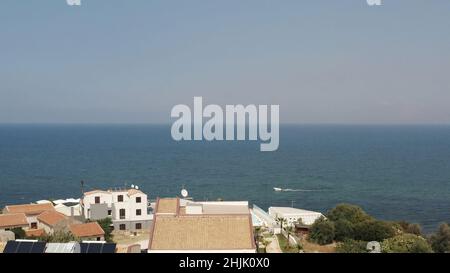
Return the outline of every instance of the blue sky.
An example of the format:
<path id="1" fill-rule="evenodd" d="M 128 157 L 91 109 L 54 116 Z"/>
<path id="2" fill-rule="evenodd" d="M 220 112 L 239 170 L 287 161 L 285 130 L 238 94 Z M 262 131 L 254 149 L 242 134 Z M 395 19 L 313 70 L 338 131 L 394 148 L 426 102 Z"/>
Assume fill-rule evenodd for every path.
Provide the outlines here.
<path id="1" fill-rule="evenodd" d="M 3 0 L 0 9 L 0 123 L 161 123 L 170 122 L 170 110 L 176 103 L 192 104 L 193 96 L 202 96 L 206 104 L 279 104 L 281 121 L 292 123 L 450 123 L 450 1 L 384 0 L 382 7 L 369 7 L 364 0 L 311 1 L 227 0 L 158 1 L 144 0 L 82 0 L 81 7 L 70 7 L 62 0 Z"/>

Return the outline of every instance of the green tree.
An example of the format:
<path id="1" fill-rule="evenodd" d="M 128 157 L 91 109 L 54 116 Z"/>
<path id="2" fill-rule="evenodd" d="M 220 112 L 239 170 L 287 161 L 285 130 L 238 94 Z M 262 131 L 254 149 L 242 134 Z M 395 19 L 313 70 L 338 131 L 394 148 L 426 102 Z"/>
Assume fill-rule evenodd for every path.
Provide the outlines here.
<path id="1" fill-rule="evenodd" d="M 97 220 L 98 223 L 104 231 L 105 233 L 104 235 L 105 241 L 109 242 L 113 242 L 113 238 L 112 229 L 111 224 L 112 226 L 112 219 L 108 217 L 100 220 Z"/>
<path id="2" fill-rule="evenodd" d="M 283 229 L 283 227 L 286 223 L 287 225 L 287 222 L 285 218 L 281 217 L 276 217 L 276 219 L 275 219 L 278 225 L 279 224 L 282 231 Z"/>
<path id="3" fill-rule="evenodd" d="M 381 241 L 388 238 L 395 236 L 395 231 L 391 224 L 387 222 L 376 220 L 369 220 L 356 224 L 354 228 L 354 239 L 364 241 Z"/>
<path id="4" fill-rule="evenodd" d="M 355 224 L 354 224 L 349 221 L 345 219 L 338 219 L 338 220 L 334 222 L 335 226 L 335 240 L 339 241 L 343 241 L 347 239 L 353 239 L 354 237 L 354 229 Z"/>
<path id="5" fill-rule="evenodd" d="M 389 253 L 429 253 L 433 252 L 431 247 L 426 240 L 422 237 L 412 234 L 405 233 L 407 234 L 398 235 L 394 237 L 384 240 L 381 244 L 382 252 Z"/>
<path id="6" fill-rule="evenodd" d="M 328 219 L 332 221 L 345 220 L 351 223 L 352 224 L 356 224 L 364 221 L 371 220 L 372 220 L 372 217 L 365 212 L 361 207 L 355 205 L 347 204 L 340 204 L 328 212 L 327 217 Z"/>
<path id="7" fill-rule="evenodd" d="M 284 232 L 285 231 L 287 235 L 287 240 L 289 246 L 290 241 L 290 237 L 294 232 L 294 228 L 291 226 L 287 226 L 284 228 Z"/>
<path id="8" fill-rule="evenodd" d="M 449 224 L 445 223 L 444 223 L 439 226 L 439 227 L 438 231 L 430 237 L 430 243 L 434 251 L 438 253 L 450 253 L 450 228 Z"/>
<path id="9" fill-rule="evenodd" d="M 15 235 L 15 239 L 25 239 L 26 237 L 26 232 L 20 227 L 16 227 L 18 228 L 12 228 L 11 230 L 14 234 Z"/>
<path id="10" fill-rule="evenodd" d="M 328 244 L 332 243 L 335 237 L 335 227 L 333 222 L 328 220 L 323 217 L 318 218 L 313 224 L 310 229 L 309 239 L 312 241 L 322 245 Z"/>
<path id="11" fill-rule="evenodd" d="M 368 253 L 367 248 L 367 242 L 363 241 L 360 241 L 349 239 L 342 242 L 338 243 L 336 250 L 337 253 Z"/>

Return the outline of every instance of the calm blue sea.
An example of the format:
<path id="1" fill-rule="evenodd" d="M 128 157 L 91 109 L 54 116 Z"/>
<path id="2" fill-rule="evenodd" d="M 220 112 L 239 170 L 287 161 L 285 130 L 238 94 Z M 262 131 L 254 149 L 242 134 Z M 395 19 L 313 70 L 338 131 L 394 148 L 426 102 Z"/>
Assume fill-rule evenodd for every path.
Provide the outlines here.
<path id="1" fill-rule="evenodd" d="M 275 152 L 260 152 L 258 142 L 175 142 L 170 138 L 170 125 L 0 125 L 0 206 L 52 198 L 80 197 L 80 180 L 84 180 L 87 189 L 117 187 L 136 184 L 152 198 L 178 195 L 183 184 L 195 199 L 247 200 L 264 208 L 271 206 L 292 206 L 325 212 L 340 202 L 356 203 L 375 216 L 387 220 L 405 220 L 421 223 L 428 232 L 434 230 L 440 222 L 450 221 L 450 126 L 282 126 L 280 133 L 280 149 Z M 287 192 L 274 192 L 273 187 L 291 188 L 305 191 Z"/>

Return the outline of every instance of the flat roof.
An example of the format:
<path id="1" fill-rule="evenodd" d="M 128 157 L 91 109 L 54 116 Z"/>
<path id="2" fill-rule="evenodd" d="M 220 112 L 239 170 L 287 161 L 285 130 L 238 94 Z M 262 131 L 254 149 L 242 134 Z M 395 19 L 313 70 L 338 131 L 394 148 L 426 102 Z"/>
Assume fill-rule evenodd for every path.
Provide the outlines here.
<path id="1" fill-rule="evenodd" d="M 286 214 L 297 214 L 295 215 L 302 214 L 323 214 L 320 212 L 312 211 L 301 209 L 289 207 L 270 207 L 269 210 L 270 211 Z"/>

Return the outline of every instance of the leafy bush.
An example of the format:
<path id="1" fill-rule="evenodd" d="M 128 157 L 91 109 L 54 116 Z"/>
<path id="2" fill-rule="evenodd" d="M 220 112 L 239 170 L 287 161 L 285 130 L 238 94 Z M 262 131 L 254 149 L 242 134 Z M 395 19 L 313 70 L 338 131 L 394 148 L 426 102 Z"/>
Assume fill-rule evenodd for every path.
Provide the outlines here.
<path id="1" fill-rule="evenodd" d="M 335 227 L 333 222 L 325 219 L 324 217 L 320 217 L 320 218 L 316 220 L 310 229 L 309 239 L 312 241 L 321 245 L 329 244 L 333 242 L 335 235 Z"/>
<path id="2" fill-rule="evenodd" d="M 382 251 L 386 253 L 431 253 L 432 249 L 431 247 L 424 238 L 413 234 L 402 234 L 404 235 L 399 235 L 385 240 L 381 243 Z"/>
<path id="3" fill-rule="evenodd" d="M 335 226 L 335 240 L 340 241 L 344 241 L 348 239 L 353 239 L 354 237 L 354 224 L 347 220 L 343 219 L 338 219 L 338 220 L 334 222 Z"/>
<path id="4" fill-rule="evenodd" d="M 432 248 L 435 252 L 442 253 L 449 253 L 450 251 L 450 225 L 445 223 L 440 225 L 438 231 L 430 237 L 430 241 Z"/>
<path id="5" fill-rule="evenodd" d="M 80 241 L 80 239 L 74 236 L 71 232 L 57 231 L 50 235 L 44 235 L 39 238 L 37 238 L 41 241 L 43 241 L 49 243 L 66 243 L 76 241 Z"/>
<path id="6" fill-rule="evenodd" d="M 354 240 L 349 239 L 351 240 L 346 240 L 338 244 L 336 248 L 336 252 L 341 253 L 368 253 L 367 248 L 367 242 Z"/>
<path id="7" fill-rule="evenodd" d="M 419 224 L 413 223 L 409 223 L 405 221 L 400 221 L 393 224 L 397 227 L 404 233 L 408 233 L 413 234 L 420 236 L 422 235 L 422 228 Z"/>
<path id="8" fill-rule="evenodd" d="M 12 228 L 11 230 L 14 234 L 15 235 L 15 239 L 24 239 L 26 237 L 26 233 L 22 228 L 18 227 L 19 228 Z"/>
<path id="9" fill-rule="evenodd" d="M 388 238 L 395 236 L 395 231 L 391 224 L 383 221 L 373 220 L 368 220 L 355 225 L 354 230 L 354 239 L 364 241 L 381 241 Z"/>

